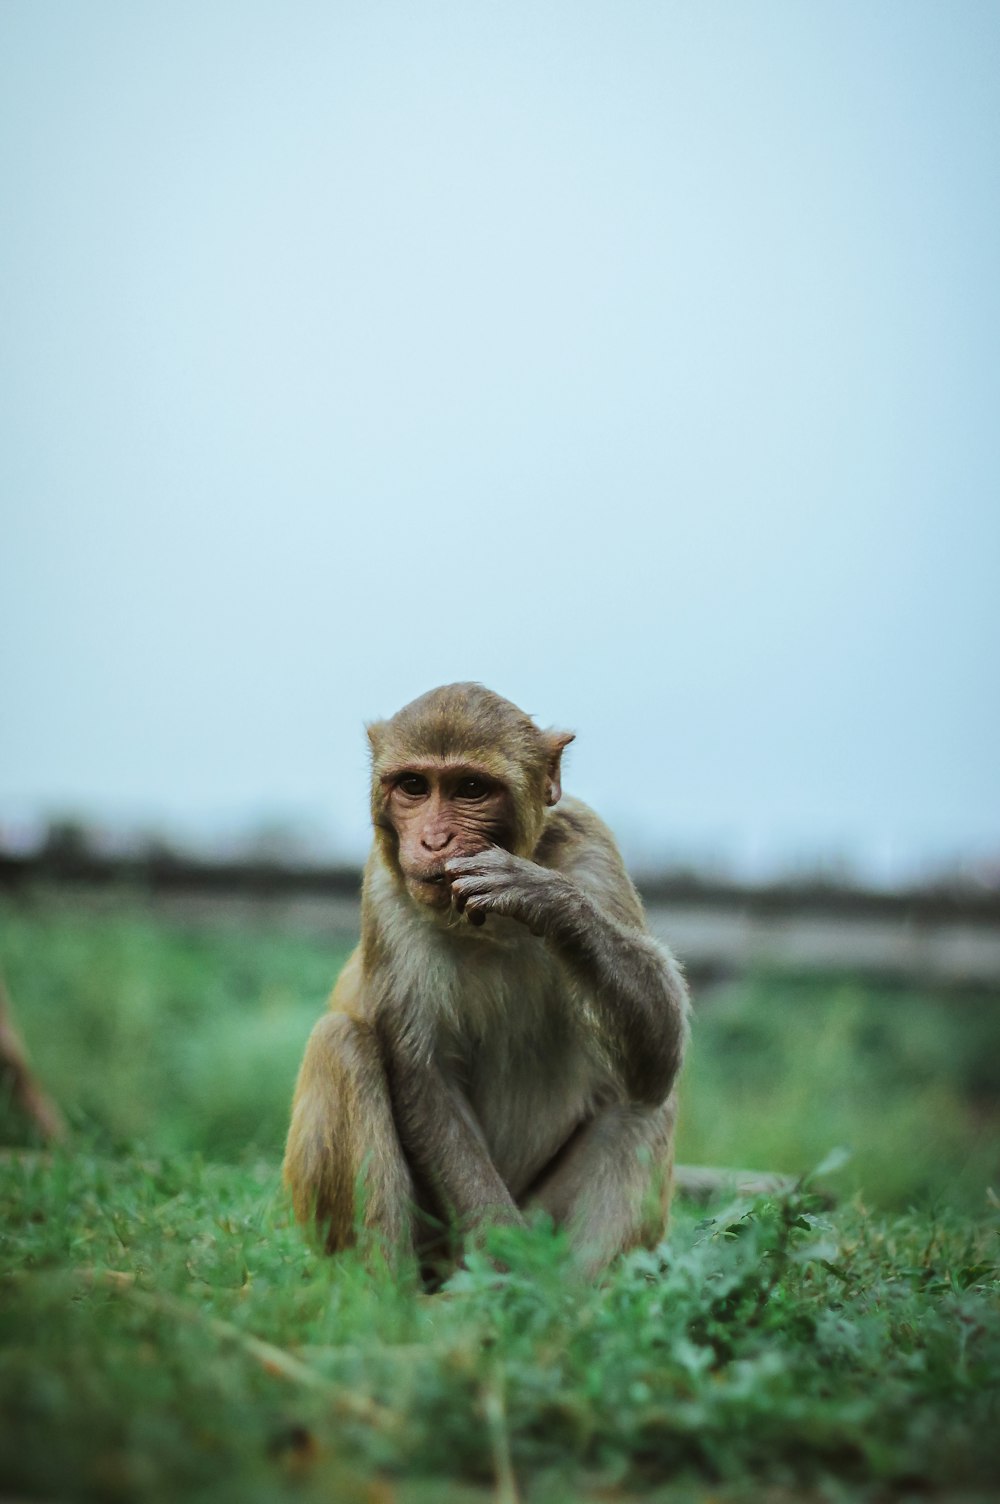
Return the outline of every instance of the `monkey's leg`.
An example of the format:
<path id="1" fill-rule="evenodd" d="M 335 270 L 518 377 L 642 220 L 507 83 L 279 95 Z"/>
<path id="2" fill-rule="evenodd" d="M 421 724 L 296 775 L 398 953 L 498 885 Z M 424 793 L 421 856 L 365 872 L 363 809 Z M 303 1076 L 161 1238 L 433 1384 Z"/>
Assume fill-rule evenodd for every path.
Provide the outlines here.
<path id="1" fill-rule="evenodd" d="M 613 1105 L 602 1110 L 566 1143 L 529 1192 L 527 1206 L 545 1209 L 557 1225 L 568 1227 L 573 1250 L 582 1266 L 592 1274 L 605 1266 L 616 1254 L 637 1246 L 652 1246 L 662 1237 L 667 1225 L 672 1178 L 676 1101 L 673 1096 L 660 1106 Z"/>
<path id="2" fill-rule="evenodd" d="M 305 1224 L 314 1218 L 328 1252 L 336 1252 L 356 1243 L 359 1225 L 371 1232 L 391 1256 L 412 1250 L 414 1187 L 395 1129 L 381 1057 L 372 1031 L 365 1022 L 337 1012 L 326 1014 L 312 1030 L 296 1087 L 284 1163 L 284 1180 L 291 1192 L 296 1217 Z"/>

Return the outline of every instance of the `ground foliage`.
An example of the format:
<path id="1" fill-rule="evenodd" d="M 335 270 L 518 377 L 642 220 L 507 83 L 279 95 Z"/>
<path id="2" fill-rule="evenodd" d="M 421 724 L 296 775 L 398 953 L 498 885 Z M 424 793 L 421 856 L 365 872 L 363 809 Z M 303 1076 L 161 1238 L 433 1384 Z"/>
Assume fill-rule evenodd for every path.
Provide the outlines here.
<path id="1" fill-rule="evenodd" d="M 499 1233 L 440 1296 L 425 1296 L 415 1274 L 320 1257 L 290 1223 L 276 1171 L 291 1073 L 330 976 L 333 947 L 285 933 L 176 929 L 136 910 L 101 919 L 47 902 L 1 913 L 0 957 L 32 1051 L 74 1121 L 74 1140 L 56 1155 L 12 1148 L 0 1156 L 0 1490 L 24 1498 L 118 1500 L 330 1500 L 376 1504 L 493 1500 L 791 1498 L 993 1497 L 1000 1430 L 1000 1214 L 983 1178 L 947 1194 L 948 1141 L 938 1162 L 922 1143 L 909 1191 L 918 1208 L 899 1209 L 901 1177 L 884 1179 L 883 1207 L 855 1190 L 857 1157 L 776 1199 L 679 1208 L 666 1246 L 627 1257 L 599 1283 L 579 1282 L 551 1228 Z M 927 1000 L 873 997 L 865 1014 L 861 984 L 831 983 L 825 990 L 763 979 L 707 1009 L 688 1091 L 723 1090 L 738 1030 L 758 1034 L 742 1051 L 750 1073 L 744 1109 L 769 1101 L 786 1130 L 795 1121 L 792 1043 L 808 1076 L 807 1031 L 789 1023 L 796 1008 L 827 1024 L 835 1083 L 850 1042 L 862 1080 L 906 1019 L 927 1020 Z M 984 1130 L 980 1086 L 962 1074 L 988 1071 L 932 1020 L 916 1027 L 932 1038 L 942 1080 L 924 1079 L 926 1047 L 910 1046 L 882 1108 L 889 1144 L 900 1143 L 913 1097 L 930 1088 L 955 1140 L 978 1167 L 996 1144 Z M 829 1130 L 845 1109 L 814 1095 L 812 1113 Z M 814 1191 L 839 1186 L 845 1199 L 833 1209 Z M 801 1146 L 780 1140 L 786 1168 Z M 987 1028 L 981 1011 L 964 1028 Z"/>
<path id="2" fill-rule="evenodd" d="M 681 1214 L 665 1248 L 633 1254 L 596 1286 L 576 1280 L 552 1231 L 496 1235 L 491 1250 L 509 1266 L 503 1275 L 485 1255 L 474 1257 L 445 1294 L 427 1298 L 414 1278 L 315 1255 L 288 1223 L 274 1170 L 210 1166 L 189 1154 L 154 1163 L 75 1152 L 54 1157 L 13 1156 L 2 1166 L 3 1263 L 0 1368 L 0 1473 L 8 1490 L 52 1498 L 410 1499 L 443 1480 L 511 1499 L 515 1480 L 529 1499 L 644 1495 L 671 1481 L 738 1493 L 752 1483 L 832 1497 L 846 1488 L 862 1496 L 990 1487 L 1000 1424 L 996 1378 L 1000 1370 L 996 1218 L 973 1222 L 951 1213 L 882 1219 L 856 1205 L 830 1214 L 805 1190 L 781 1198 Z"/>

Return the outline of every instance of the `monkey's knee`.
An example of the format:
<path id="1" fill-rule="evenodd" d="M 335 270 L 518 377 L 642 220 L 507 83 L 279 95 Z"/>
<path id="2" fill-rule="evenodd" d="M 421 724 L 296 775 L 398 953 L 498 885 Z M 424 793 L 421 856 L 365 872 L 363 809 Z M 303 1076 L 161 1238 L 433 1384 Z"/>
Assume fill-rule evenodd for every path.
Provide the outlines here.
<path id="1" fill-rule="evenodd" d="M 656 1108 L 609 1107 L 586 1126 L 532 1196 L 532 1203 L 550 1213 L 557 1225 L 566 1226 L 577 1260 L 590 1273 L 596 1273 L 616 1256 L 635 1247 L 655 1245 L 666 1232 L 672 1183 L 673 1139 L 675 1104 L 673 1098 Z"/>
<path id="2" fill-rule="evenodd" d="M 395 1129 L 381 1057 L 369 1026 L 344 1014 L 328 1014 L 317 1024 L 307 1046 L 294 1098 L 284 1163 L 284 1180 L 290 1191 L 296 1218 L 306 1225 L 314 1222 L 328 1252 L 337 1252 L 354 1245 L 361 1233 L 373 1235 L 391 1252 L 408 1250 L 412 1241 L 411 1219 L 412 1185 Z"/>

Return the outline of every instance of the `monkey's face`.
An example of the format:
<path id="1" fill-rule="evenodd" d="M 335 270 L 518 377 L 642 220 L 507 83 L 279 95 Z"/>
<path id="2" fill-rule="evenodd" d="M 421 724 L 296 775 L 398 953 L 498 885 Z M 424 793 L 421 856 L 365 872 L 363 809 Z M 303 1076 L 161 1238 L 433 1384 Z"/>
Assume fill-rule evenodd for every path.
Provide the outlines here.
<path id="1" fill-rule="evenodd" d="M 442 880 L 445 862 L 451 856 L 475 856 L 487 846 L 497 845 L 514 854 L 530 858 L 545 824 L 545 811 L 561 797 L 560 762 L 563 749 L 574 738 L 571 732 L 542 732 L 522 710 L 476 683 L 460 683 L 433 690 L 407 705 L 388 720 L 369 723 L 367 731 L 372 753 L 372 815 L 381 851 L 418 902 L 446 910 L 450 897 Z"/>
<path id="2" fill-rule="evenodd" d="M 472 856 L 492 846 L 509 844 L 510 802 L 507 788 L 494 777 L 474 765 L 451 765 L 425 761 L 381 776 L 385 822 L 396 836 L 398 866 L 409 895 L 422 906 L 445 911 L 451 905 L 451 889 L 445 873 L 445 862 L 456 856 Z"/>

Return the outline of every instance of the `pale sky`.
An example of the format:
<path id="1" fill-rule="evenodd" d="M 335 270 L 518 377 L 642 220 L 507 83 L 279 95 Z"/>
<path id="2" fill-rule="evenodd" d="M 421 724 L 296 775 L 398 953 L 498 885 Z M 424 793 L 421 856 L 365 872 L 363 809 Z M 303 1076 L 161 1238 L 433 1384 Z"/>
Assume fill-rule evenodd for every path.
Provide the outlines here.
<path id="1" fill-rule="evenodd" d="M 1000 5 L 966 0 L 837 3 L 419 0 L 296 3 L 4 0 L 0 14 L 0 819 L 60 811 L 210 833 L 285 816 L 356 856 L 366 843 L 365 722 L 438 683 L 478 678 L 550 724 L 577 729 L 564 785 L 597 805 L 637 861 L 721 858 L 750 869 L 796 858 L 847 857 L 876 878 L 1000 851 Z"/>

